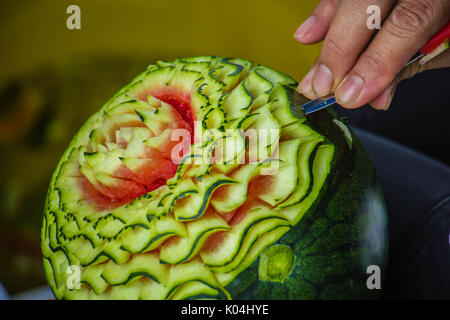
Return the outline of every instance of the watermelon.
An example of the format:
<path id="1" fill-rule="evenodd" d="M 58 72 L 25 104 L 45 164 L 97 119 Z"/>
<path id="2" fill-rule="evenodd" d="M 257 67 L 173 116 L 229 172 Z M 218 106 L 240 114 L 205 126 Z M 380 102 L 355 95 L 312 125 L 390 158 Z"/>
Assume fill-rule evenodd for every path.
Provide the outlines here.
<path id="1" fill-rule="evenodd" d="M 287 75 L 264 66 L 243 59 L 199 56 L 151 65 L 115 95 L 88 120 L 75 136 L 57 166 L 51 179 L 45 206 L 41 236 L 44 267 L 49 285 L 58 299 L 304 299 L 377 298 L 380 291 L 367 288 L 368 267 L 377 264 L 383 271 L 386 265 L 387 225 L 383 196 L 370 160 L 357 138 L 333 110 L 323 110 L 306 117 L 298 106 L 307 100 L 295 91 L 296 81 Z M 77 286 L 68 285 L 73 279 L 74 266 L 79 269 Z"/>

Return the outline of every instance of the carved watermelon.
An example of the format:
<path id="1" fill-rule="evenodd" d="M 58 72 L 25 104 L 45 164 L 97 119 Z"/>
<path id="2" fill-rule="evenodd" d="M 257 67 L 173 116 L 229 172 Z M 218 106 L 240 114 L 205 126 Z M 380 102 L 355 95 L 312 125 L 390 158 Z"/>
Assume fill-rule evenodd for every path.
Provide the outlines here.
<path id="1" fill-rule="evenodd" d="M 47 279 L 57 298 L 74 299 L 102 298 L 109 299 L 196 299 L 200 298 L 251 299 L 371 298 L 378 295 L 366 287 L 367 267 L 371 265 L 386 266 L 386 216 L 382 196 L 371 164 L 359 141 L 333 111 L 326 110 L 304 117 L 296 106 L 306 100 L 294 90 L 296 82 L 288 76 L 264 66 L 239 59 L 205 56 L 156 63 L 120 91 L 92 116 L 74 137 L 58 165 L 50 182 L 42 228 L 42 248 Z M 69 285 L 75 265 L 79 271 L 80 286 Z"/>

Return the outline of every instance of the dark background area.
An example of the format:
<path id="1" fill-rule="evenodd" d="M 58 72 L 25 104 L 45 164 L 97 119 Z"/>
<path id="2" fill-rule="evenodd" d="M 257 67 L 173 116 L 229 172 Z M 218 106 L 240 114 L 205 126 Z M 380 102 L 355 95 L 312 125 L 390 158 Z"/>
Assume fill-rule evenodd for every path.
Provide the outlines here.
<path id="1" fill-rule="evenodd" d="M 450 299 L 450 278 L 447 270 L 450 270 L 450 181 L 450 123 L 450 68 L 427 71 L 403 82 L 399 86 L 388 111 L 377 111 L 368 106 L 355 110 L 337 109 L 340 114 L 348 119 L 349 123 L 366 130 L 356 132 L 367 150 L 375 166 L 385 197 L 389 220 L 389 255 L 386 284 L 383 294 L 383 299 Z"/>

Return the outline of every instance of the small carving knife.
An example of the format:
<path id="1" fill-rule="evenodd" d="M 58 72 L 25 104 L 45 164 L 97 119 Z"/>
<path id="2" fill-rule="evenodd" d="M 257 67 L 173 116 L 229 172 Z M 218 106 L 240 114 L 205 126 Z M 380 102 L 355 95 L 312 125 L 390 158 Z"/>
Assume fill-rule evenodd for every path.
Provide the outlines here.
<path id="1" fill-rule="evenodd" d="M 447 49 L 449 48 L 450 30 L 450 20 L 440 31 L 430 39 L 414 58 L 413 58 L 403 67 L 405 67 L 419 59 L 419 64 L 424 64 Z M 329 95 L 329 96 L 318 98 L 310 101 L 300 106 L 306 115 L 310 114 L 317 111 L 325 108 L 336 103 L 335 95 Z"/>

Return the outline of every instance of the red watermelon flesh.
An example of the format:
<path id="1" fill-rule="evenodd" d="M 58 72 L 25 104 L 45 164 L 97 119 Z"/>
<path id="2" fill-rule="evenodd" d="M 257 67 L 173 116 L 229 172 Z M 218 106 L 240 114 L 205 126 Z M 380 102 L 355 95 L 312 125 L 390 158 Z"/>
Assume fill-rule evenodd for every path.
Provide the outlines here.
<path id="1" fill-rule="evenodd" d="M 179 144 L 179 141 L 171 141 L 170 138 L 165 141 L 156 149 L 146 146 L 141 158 L 135 159 L 135 162 L 140 163 L 139 167 L 132 171 L 123 164 L 115 171 L 111 173 L 111 179 L 117 182 L 110 185 L 106 185 L 98 181 L 92 182 L 82 175 L 79 179 L 79 185 L 83 192 L 84 199 L 95 206 L 97 210 L 109 210 L 128 203 L 139 197 L 160 187 L 166 184 L 167 180 L 175 175 L 178 165 L 171 160 L 171 155 L 174 147 Z M 173 120 L 167 127 L 171 129 L 186 129 L 190 134 L 192 143 L 193 135 L 194 118 L 190 102 L 190 95 L 169 87 L 165 88 L 157 89 L 137 95 L 139 99 L 145 101 L 148 94 L 170 105 L 175 112 L 173 114 Z M 122 138 L 115 140 L 115 132 L 122 127 L 145 127 L 145 123 L 121 123 L 113 128 L 107 134 L 110 138 L 109 140 L 113 142 L 123 149 L 127 149 L 128 141 Z"/>

